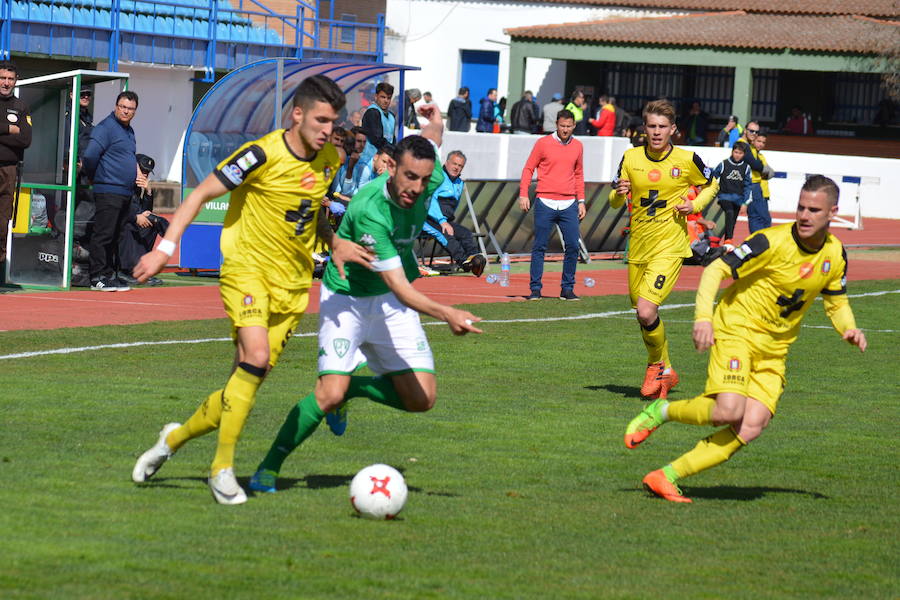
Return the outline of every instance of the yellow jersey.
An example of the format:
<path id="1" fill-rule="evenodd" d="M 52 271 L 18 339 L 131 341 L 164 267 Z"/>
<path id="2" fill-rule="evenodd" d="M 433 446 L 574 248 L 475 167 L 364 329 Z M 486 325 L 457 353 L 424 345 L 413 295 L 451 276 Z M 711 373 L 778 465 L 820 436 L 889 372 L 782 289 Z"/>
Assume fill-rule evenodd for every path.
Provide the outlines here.
<path id="1" fill-rule="evenodd" d="M 729 270 L 735 281 L 728 287 L 712 315 L 712 302 L 721 280 L 717 277 L 712 290 L 699 289 L 695 319 L 712 321 L 716 336 L 743 338 L 765 351 L 781 354 L 798 337 L 802 319 L 820 293 L 824 296 L 826 312 L 840 332 L 856 328 L 846 295 L 847 257 L 841 242 L 829 232 L 821 248 L 816 250 L 805 247 L 797 236 L 794 222 L 763 229 L 756 233 L 733 251 L 724 255 L 707 268 Z M 710 281 L 704 276 L 701 289 Z"/>
<path id="2" fill-rule="evenodd" d="M 309 161 L 295 155 L 287 145 L 284 128 L 245 144 L 218 165 L 213 174 L 232 192 L 219 245 L 224 258 L 223 271 L 247 271 L 259 273 L 269 282 L 283 289 L 301 289 L 310 287 L 314 265 L 311 257 L 316 241 L 316 227 L 321 202 L 341 163 L 335 147 L 328 143 Z"/>
<path id="3" fill-rule="evenodd" d="M 769 200 L 770 196 L 769 185 L 769 180 L 763 179 L 760 174 L 760 181 L 759 181 L 763 197 Z M 761 152 L 757 152 L 757 156 L 760 161 L 764 166 L 768 166 L 767 161 L 764 156 Z M 752 176 L 752 169 L 751 174 Z"/>
<path id="4" fill-rule="evenodd" d="M 707 168 L 696 153 L 672 146 L 658 158 L 653 158 L 644 146 L 627 149 L 621 160 L 610 199 L 614 193 L 617 180 L 624 178 L 630 182 L 632 203 L 631 230 L 628 256 L 629 262 L 642 263 L 658 257 L 679 257 L 684 258 L 692 256 L 685 218 L 673 208 L 683 202 L 682 197 L 687 195 L 692 185 L 701 186 L 710 183 L 711 170 Z M 703 209 L 695 203 L 695 212 Z"/>

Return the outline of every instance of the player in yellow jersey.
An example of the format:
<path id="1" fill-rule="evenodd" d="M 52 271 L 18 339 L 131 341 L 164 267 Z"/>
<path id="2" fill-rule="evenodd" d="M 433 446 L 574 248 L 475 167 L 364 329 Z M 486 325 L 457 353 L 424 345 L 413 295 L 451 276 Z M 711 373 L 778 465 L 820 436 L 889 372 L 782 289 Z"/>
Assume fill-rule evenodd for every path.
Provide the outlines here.
<path id="1" fill-rule="evenodd" d="M 695 153 L 675 147 L 670 140 L 675 130 L 675 110 L 668 101 L 658 100 L 647 104 L 642 115 L 647 136 L 645 145 L 627 150 L 622 159 L 609 198 L 612 208 L 618 208 L 631 196 L 633 207 L 628 259 L 629 292 L 648 354 L 648 364 L 640 394 L 649 397 L 666 397 L 668 392 L 679 380 L 671 364 L 664 326 L 659 317 L 658 309 L 676 284 L 684 259 L 692 256 L 686 222 L 686 215 L 701 212 L 715 196 L 719 186 L 714 182 L 692 200 L 687 199 L 691 185 L 702 186 L 710 183 L 710 171 Z"/>
<path id="2" fill-rule="evenodd" d="M 235 447 L 262 381 L 276 362 L 307 306 L 314 265 L 311 255 L 318 236 L 331 245 L 334 264 L 343 273 L 342 266 L 347 260 L 371 267 L 372 254 L 359 245 L 336 237 L 325 219 L 318 218 L 321 202 L 340 165 L 336 149 L 327 142 L 336 119 L 345 102 L 344 94 L 333 81 L 319 74 L 302 81 L 294 96 L 289 130 L 277 130 L 242 146 L 227 158 L 188 195 L 175 214 L 164 239 L 155 250 L 143 256 L 133 273 L 141 282 L 161 271 L 188 225 L 193 221 L 203 204 L 231 191 L 220 244 L 224 260 L 220 273 L 220 294 L 231 322 L 236 348 L 233 371 L 224 387 L 210 394 L 185 424 L 171 423 L 164 427 L 156 444 L 140 456 L 132 472 L 134 482 L 145 482 L 187 441 L 218 429 L 218 443 L 208 482 L 216 502 L 235 505 L 246 501 L 246 494 L 237 482 L 233 470 Z"/>
<path id="3" fill-rule="evenodd" d="M 722 463 L 761 434 L 773 417 L 785 384 L 785 362 L 790 345 L 797 339 L 802 318 L 821 292 L 827 314 L 841 337 L 864 352 L 867 345 L 866 337 L 856 325 L 846 292 L 846 254 L 840 241 L 828 232 L 830 219 L 837 213 L 838 187 L 830 178 L 815 174 L 806 181 L 800 193 L 795 222 L 760 230 L 732 252 L 713 262 L 703 273 L 697 294 L 693 340 L 698 351 L 711 349 L 705 393 L 692 399 L 669 402 L 658 398 L 626 426 L 625 445 L 634 449 L 667 420 L 696 425 L 727 426 L 699 442 L 695 448 L 663 468 L 649 473 L 642 482 L 649 491 L 670 501 L 691 502 L 679 489 L 676 481 Z M 714 311 L 713 305 L 721 282 L 728 276 L 734 279 Z"/>

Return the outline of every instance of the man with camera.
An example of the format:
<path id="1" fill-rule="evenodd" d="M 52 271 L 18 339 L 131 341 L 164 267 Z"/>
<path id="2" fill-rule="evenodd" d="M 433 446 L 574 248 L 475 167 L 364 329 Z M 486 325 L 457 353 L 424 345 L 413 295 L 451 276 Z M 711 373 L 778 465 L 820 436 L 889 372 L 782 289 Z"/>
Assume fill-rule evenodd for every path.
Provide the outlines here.
<path id="1" fill-rule="evenodd" d="M 153 193 L 148 179 L 155 166 L 154 159 L 143 154 L 137 154 L 137 174 L 131 201 L 129 216 L 123 227 L 118 246 L 120 269 L 116 276 L 130 286 L 140 285 L 138 281 L 130 275 L 141 256 L 152 250 L 157 236 L 164 236 L 169 224 L 167 220 L 153 212 Z M 156 277 L 150 277 L 145 285 L 157 286 L 163 284 L 162 280 Z"/>

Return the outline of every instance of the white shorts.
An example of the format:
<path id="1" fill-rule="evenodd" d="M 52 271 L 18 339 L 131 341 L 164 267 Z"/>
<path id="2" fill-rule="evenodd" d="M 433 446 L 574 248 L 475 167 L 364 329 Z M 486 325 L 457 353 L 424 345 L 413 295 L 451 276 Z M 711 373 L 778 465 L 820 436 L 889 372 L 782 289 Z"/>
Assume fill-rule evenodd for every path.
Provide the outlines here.
<path id="1" fill-rule="evenodd" d="M 333 292 L 322 284 L 320 293 L 318 375 L 333 374 L 350 375 L 361 363 L 367 362 L 370 369 L 378 375 L 391 375 L 418 371 L 434 373 L 434 360 L 427 338 L 421 324 L 418 312 L 402 304 L 393 293 L 367 297 L 357 297 Z"/>

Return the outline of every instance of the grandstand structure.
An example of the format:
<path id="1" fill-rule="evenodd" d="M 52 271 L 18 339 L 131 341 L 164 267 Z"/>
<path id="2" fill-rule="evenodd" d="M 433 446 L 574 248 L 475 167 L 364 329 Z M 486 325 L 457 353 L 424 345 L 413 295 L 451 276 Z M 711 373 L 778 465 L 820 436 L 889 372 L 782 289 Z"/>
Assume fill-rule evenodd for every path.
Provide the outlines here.
<path id="1" fill-rule="evenodd" d="M 0 57 L 7 58 L 12 54 L 43 57 L 91 60 L 108 64 L 110 71 L 119 70 L 119 62 L 187 67 L 203 72 L 204 81 L 214 81 L 216 71 L 227 71 L 268 57 L 285 56 L 297 58 L 337 58 L 368 62 L 381 62 L 384 54 L 384 15 L 378 14 L 374 23 L 335 20 L 333 2 L 325 15 L 319 1 L 292 0 L 291 6 L 257 0 L 182 0 L 158 1 L 110 0 L 3 0 L 0 6 L 3 22 L 0 37 Z"/>

